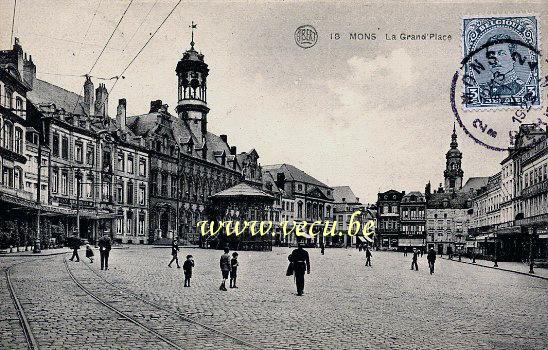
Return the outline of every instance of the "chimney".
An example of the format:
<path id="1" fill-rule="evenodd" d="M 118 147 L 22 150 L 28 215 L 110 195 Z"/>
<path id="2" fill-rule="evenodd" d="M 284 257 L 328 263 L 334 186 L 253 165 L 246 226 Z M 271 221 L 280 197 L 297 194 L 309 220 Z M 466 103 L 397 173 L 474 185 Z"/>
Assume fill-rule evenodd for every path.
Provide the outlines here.
<path id="1" fill-rule="evenodd" d="M 119 103 L 118 103 L 116 119 L 118 125 L 121 130 L 125 130 L 126 128 L 126 98 L 121 98 L 123 99 L 119 99 Z"/>
<path id="2" fill-rule="evenodd" d="M 282 171 L 282 173 L 277 173 L 276 181 L 275 182 L 277 187 L 281 189 L 284 189 L 285 187 L 285 175 Z"/>
<path id="3" fill-rule="evenodd" d="M 96 91 L 95 111 L 95 115 L 100 116 L 108 117 L 108 92 L 104 83 L 100 83 Z"/>
<path id="4" fill-rule="evenodd" d="M 93 84 L 89 75 L 86 75 L 86 80 L 84 84 L 84 101 L 86 112 L 89 115 L 93 114 L 94 102 L 95 101 L 94 96 L 94 84 Z"/>
<path id="5" fill-rule="evenodd" d="M 236 146 L 231 146 L 230 149 L 230 154 L 232 155 L 236 155 L 237 150 Z M 221 136 L 223 136 L 222 134 Z"/>
<path id="6" fill-rule="evenodd" d="M 19 43 L 19 39 L 20 38 L 16 37 L 15 38 L 13 46 L 13 51 L 15 54 L 16 62 L 15 62 L 17 70 L 21 76 L 24 76 L 24 60 L 23 51 L 21 46 Z"/>
<path id="7" fill-rule="evenodd" d="M 29 59 L 27 61 L 26 57 L 26 53 L 25 56 L 23 67 L 23 80 L 32 90 L 34 82 L 36 78 L 36 67 L 33 62 L 32 59 L 32 55 L 29 55 Z"/>
<path id="8" fill-rule="evenodd" d="M 221 136 L 220 134 L 220 139 L 225 143 L 227 144 L 227 135 L 223 134 Z"/>
<path id="9" fill-rule="evenodd" d="M 162 106 L 162 100 L 155 100 L 150 102 L 150 109 L 149 113 L 154 113 L 159 111 Z"/>

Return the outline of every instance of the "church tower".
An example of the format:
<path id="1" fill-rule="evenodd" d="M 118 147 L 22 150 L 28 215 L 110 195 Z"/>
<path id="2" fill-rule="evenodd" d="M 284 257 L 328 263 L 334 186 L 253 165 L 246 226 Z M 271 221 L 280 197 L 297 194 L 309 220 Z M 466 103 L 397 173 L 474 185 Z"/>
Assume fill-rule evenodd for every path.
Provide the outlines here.
<path id="1" fill-rule="evenodd" d="M 198 140 L 203 140 L 207 132 L 207 115 L 209 111 L 207 104 L 207 78 L 209 71 L 208 66 L 204 61 L 204 55 L 196 51 L 194 47 L 194 30 L 196 26 L 193 22 L 191 26 L 192 32 L 192 39 L 190 43 L 191 47 L 184 53 L 182 59 L 177 63 L 176 71 L 178 78 L 178 103 L 176 110 L 180 118 L 186 121 L 194 134 Z"/>
<path id="2" fill-rule="evenodd" d="M 463 172 L 461 168 L 462 157 L 462 153 L 458 149 L 457 137 L 455 128 L 455 124 L 452 135 L 452 140 L 450 144 L 450 150 L 446 154 L 446 170 L 444 171 L 445 185 L 445 191 L 455 190 L 459 190 L 462 188 Z"/>

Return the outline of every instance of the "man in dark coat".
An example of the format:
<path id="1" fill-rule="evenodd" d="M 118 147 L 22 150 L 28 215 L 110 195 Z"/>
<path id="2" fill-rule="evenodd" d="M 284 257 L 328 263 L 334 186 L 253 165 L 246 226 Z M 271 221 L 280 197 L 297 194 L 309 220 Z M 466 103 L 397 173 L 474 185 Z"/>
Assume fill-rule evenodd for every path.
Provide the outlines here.
<path id="1" fill-rule="evenodd" d="M 222 274 L 222 282 L 219 288 L 219 290 L 223 291 L 227 291 L 225 284 L 226 281 L 229 277 L 229 273 L 231 269 L 229 250 L 230 249 L 226 248 L 224 249 L 224 253 L 220 258 L 220 267 Z"/>
<path id="2" fill-rule="evenodd" d="M 178 237 L 175 237 L 172 242 L 172 250 L 171 252 L 172 258 L 168 266 L 169 267 L 171 268 L 171 264 L 175 261 L 178 269 L 179 267 L 180 269 L 179 261 L 178 263 L 178 258 L 179 244 Z"/>
<path id="3" fill-rule="evenodd" d="M 80 261 L 78 253 L 78 249 L 79 249 L 81 245 L 81 240 L 77 237 L 75 236 L 71 238 L 71 240 L 70 245 L 73 250 L 73 252 L 72 256 L 69 260 L 73 261 L 74 258 L 76 258 L 76 262 L 78 262 Z"/>
<path id="4" fill-rule="evenodd" d="M 372 267 L 371 262 L 371 257 L 372 255 L 369 249 L 369 247 L 366 247 L 366 262 L 365 266 L 369 266 Z"/>
<path id="5" fill-rule="evenodd" d="M 101 270 L 108 270 L 108 265 L 109 253 L 111 249 L 111 241 L 110 237 L 106 234 L 105 233 L 98 241 L 99 250 L 100 252 Z"/>
<path id="6" fill-rule="evenodd" d="M 413 250 L 413 254 L 412 261 L 411 270 L 416 269 L 414 270 L 418 271 L 418 265 L 417 261 L 418 257 L 418 252 L 415 247 Z"/>
<path id="7" fill-rule="evenodd" d="M 302 241 L 298 241 L 298 248 L 294 250 L 288 258 L 290 262 L 292 262 L 294 266 L 294 271 L 297 290 L 297 295 L 302 297 L 304 290 L 304 286 L 305 278 L 304 280 L 305 270 L 308 275 L 310 272 L 310 264 L 309 255 L 307 251 L 303 249 L 303 245 Z"/>
<path id="8" fill-rule="evenodd" d="M 427 259 L 429 264 L 430 271 L 430 275 L 434 273 L 434 267 L 436 258 L 436 254 L 433 248 L 430 248 L 430 249 L 427 255 Z"/>

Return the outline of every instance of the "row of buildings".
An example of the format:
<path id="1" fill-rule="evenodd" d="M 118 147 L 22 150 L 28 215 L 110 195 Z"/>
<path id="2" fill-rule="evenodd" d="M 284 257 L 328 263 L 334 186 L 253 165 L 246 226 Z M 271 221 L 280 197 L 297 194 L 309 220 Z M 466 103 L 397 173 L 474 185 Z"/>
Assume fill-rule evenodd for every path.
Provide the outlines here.
<path id="1" fill-rule="evenodd" d="M 195 50 L 193 41 L 176 66 L 178 102 L 173 115 L 161 100 L 151 101 L 149 112 L 138 115 L 127 115 L 127 100 L 119 99 L 114 117 L 109 115 L 109 95 L 104 84 L 94 85 L 92 77 L 86 76 L 82 96 L 37 78 L 35 65 L 16 39 L 12 49 L 0 51 L 0 191 L 0 245 L 24 245 L 38 236 L 43 243 L 75 234 L 93 241 L 105 233 L 120 243 L 167 243 L 176 236 L 188 243 L 202 243 L 196 224 L 211 217 L 211 198 L 240 203 L 219 216 L 270 220 L 274 221 L 327 220 L 339 219 L 338 230 L 345 230 L 353 210 L 362 209 L 361 220 L 375 219 L 375 213 L 364 208 L 349 187 L 330 187 L 290 164 L 260 166 L 258 151 L 238 152 L 225 135 L 215 135 L 208 130 L 207 80 L 209 69 L 202 54 Z M 295 235 L 283 237 L 278 223 L 275 241 L 279 243 L 294 243 Z M 356 241 L 337 236 L 327 239 L 327 244 L 350 244 Z M 265 206 L 241 206 L 261 197 Z M 318 238 L 308 237 L 309 243 L 318 243 Z"/>
<path id="2" fill-rule="evenodd" d="M 433 248 L 440 254 L 461 252 L 505 260 L 522 261 L 527 260 L 531 254 L 541 259 L 548 259 L 548 133 L 536 124 L 521 125 L 513 146 L 501 163 L 501 171 L 491 176 L 483 177 L 471 177 L 463 185 L 462 154 L 458 149 L 456 130 L 454 128 L 449 150 L 446 154 L 446 168 L 444 172 L 444 186 L 440 183 L 438 189 L 432 191 L 430 182 L 426 185 L 424 193 L 391 190 L 377 194 L 377 245 L 380 249 L 401 250 L 414 248 L 425 249 Z"/>

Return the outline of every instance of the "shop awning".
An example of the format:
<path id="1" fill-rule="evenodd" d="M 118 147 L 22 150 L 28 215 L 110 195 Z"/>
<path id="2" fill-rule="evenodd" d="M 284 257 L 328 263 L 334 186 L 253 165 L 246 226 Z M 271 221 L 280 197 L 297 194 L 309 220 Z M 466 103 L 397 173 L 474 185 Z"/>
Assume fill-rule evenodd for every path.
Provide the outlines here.
<path id="1" fill-rule="evenodd" d="M 412 247 L 423 246 L 423 239 L 421 238 L 415 238 L 417 239 L 409 238 L 400 238 L 399 241 L 398 245 L 401 246 L 407 246 Z"/>
<path id="2" fill-rule="evenodd" d="M 373 243 L 373 240 L 369 237 L 360 236 L 356 236 L 358 240 L 364 243 Z"/>

